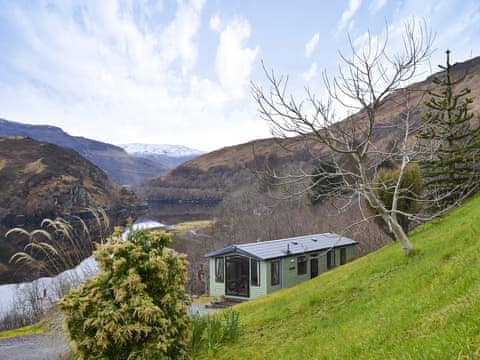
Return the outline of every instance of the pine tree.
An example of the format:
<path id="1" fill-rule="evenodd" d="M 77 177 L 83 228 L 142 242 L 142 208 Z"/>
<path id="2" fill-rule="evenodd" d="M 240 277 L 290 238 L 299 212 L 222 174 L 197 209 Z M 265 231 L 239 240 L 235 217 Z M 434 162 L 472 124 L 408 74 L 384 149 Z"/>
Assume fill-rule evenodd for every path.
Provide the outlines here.
<path id="1" fill-rule="evenodd" d="M 422 164 L 422 176 L 424 180 L 425 190 L 433 197 L 440 199 L 434 207 L 442 208 L 454 204 L 468 194 L 472 193 L 478 182 L 480 154 L 480 124 L 472 125 L 471 121 L 474 116 L 470 109 L 473 99 L 467 95 L 472 91 L 466 87 L 459 91 L 453 89 L 463 81 L 464 77 L 454 80 L 450 60 L 450 51 L 446 50 L 446 66 L 439 66 L 443 71 L 440 76 L 434 77 L 432 81 L 438 88 L 427 92 L 431 98 L 425 103 L 429 111 L 422 117 L 423 125 L 417 136 L 420 140 L 421 146 L 430 155 Z"/>
<path id="2" fill-rule="evenodd" d="M 72 344 L 77 356 L 82 359 L 187 359 L 190 334 L 190 321 L 186 311 L 187 296 L 184 289 L 187 274 L 185 257 L 166 247 L 171 240 L 165 233 L 142 230 L 130 233 L 128 241 L 124 241 L 118 236 L 114 236 L 110 242 L 100 246 L 94 255 L 99 264 L 101 272 L 79 288 L 70 292 L 60 304 L 65 314 L 65 322 Z"/>

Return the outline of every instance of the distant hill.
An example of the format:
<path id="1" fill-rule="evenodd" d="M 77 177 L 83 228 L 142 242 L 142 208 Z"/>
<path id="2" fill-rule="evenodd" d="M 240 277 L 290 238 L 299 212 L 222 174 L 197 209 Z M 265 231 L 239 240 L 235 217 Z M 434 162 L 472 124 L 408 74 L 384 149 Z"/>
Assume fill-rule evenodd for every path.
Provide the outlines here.
<path id="1" fill-rule="evenodd" d="M 221 201 L 226 195 L 259 185 L 256 170 L 262 170 L 266 165 L 281 171 L 290 168 L 302 168 L 306 171 L 310 171 L 317 158 L 326 154 L 327 149 L 313 140 L 309 141 L 296 137 L 285 139 L 270 138 L 224 148 L 197 157 L 158 177 L 147 182 L 138 188 L 139 192 L 147 198 L 158 201 L 182 202 L 186 201 L 200 201 L 204 199 L 214 199 Z M 390 142 L 396 140 L 401 134 L 396 131 L 395 124 L 402 120 L 401 115 L 404 108 L 398 94 L 394 93 L 389 95 L 381 105 L 378 112 L 377 117 L 380 124 L 389 126 L 380 126 L 373 136 L 376 146 L 384 146 Z M 474 99 L 472 106 L 473 111 L 480 115 L 480 56 L 462 63 L 457 63 L 453 68 L 457 75 L 466 75 L 461 87 L 467 86 L 471 88 L 471 95 Z M 416 91 L 410 99 L 411 103 L 419 103 L 420 105 L 412 116 L 420 117 L 425 109 L 422 98 L 423 91 Z M 409 86 L 416 90 L 432 88 L 431 76 L 423 81 Z M 353 117 L 363 118 L 365 114 L 359 113 Z M 208 211 L 212 212 L 212 207 Z"/>
<path id="2" fill-rule="evenodd" d="M 291 288 L 280 290 L 272 294 L 234 306 L 232 310 L 238 311 L 243 330 L 234 341 L 219 347 L 215 353 L 206 350 L 192 357 L 201 359 L 412 359 L 478 359 L 480 352 L 480 288 L 479 284 L 480 274 L 480 197 L 477 196 L 444 218 L 422 225 L 410 234 L 418 253 L 412 256 L 405 256 L 399 244 L 392 243 L 377 251 Z"/>
<path id="3" fill-rule="evenodd" d="M 21 245 L 9 238 L 3 237 L 6 231 L 16 226 L 20 226 L 30 229 L 37 228 L 45 217 L 53 218 L 67 214 L 74 214 L 82 212 L 86 207 L 104 207 L 110 215 L 113 224 L 118 224 L 130 217 L 136 217 L 141 207 L 138 199 L 132 191 L 109 180 L 105 172 L 81 156 L 73 150 L 48 143 L 40 142 L 29 138 L 17 137 L 9 138 L 0 138 L 0 282 L 10 280 L 11 271 L 14 267 L 7 261 L 13 253 L 21 249 Z"/>
<path id="4" fill-rule="evenodd" d="M 163 173 L 169 168 L 154 161 L 130 155 L 120 147 L 87 138 L 70 135 L 58 127 L 45 125 L 31 125 L 0 119 L 0 136 L 20 136 L 29 137 L 36 140 L 51 143 L 59 146 L 71 148 L 90 161 L 105 171 L 110 178 L 120 184 L 133 184 L 140 183 Z"/>
<path id="5" fill-rule="evenodd" d="M 205 152 L 180 145 L 158 144 L 129 143 L 120 145 L 127 153 L 134 156 L 151 160 L 159 163 L 169 168 L 173 168 L 196 157 L 205 153 Z"/>

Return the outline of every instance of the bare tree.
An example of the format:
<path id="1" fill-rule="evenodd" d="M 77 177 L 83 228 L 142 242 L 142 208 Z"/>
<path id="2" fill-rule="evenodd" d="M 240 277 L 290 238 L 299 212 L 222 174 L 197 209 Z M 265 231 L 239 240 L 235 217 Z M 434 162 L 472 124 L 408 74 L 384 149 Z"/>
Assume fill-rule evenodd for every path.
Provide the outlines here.
<path id="1" fill-rule="evenodd" d="M 359 242 L 360 254 L 365 254 L 377 249 L 388 242 L 388 236 L 374 223 L 361 222 L 361 214 L 353 207 L 336 216 L 335 211 L 335 204 L 330 201 L 326 202 L 320 206 L 310 206 L 299 199 L 277 200 L 265 194 L 261 194 L 252 189 L 241 194 L 232 194 L 217 208 L 215 225 L 210 228 L 213 242 L 208 251 L 234 244 L 254 242 L 291 237 L 307 234 L 315 234 L 325 232 L 341 233 L 345 236 L 353 238 Z M 353 227 L 352 223 L 359 223 Z M 319 219 L 327 219 L 320 222 Z"/>
<path id="2" fill-rule="evenodd" d="M 287 93 L 288 78 L 278 77 L 272 72 L 264 70 L 271 89 L 267 92 L 258 85 L 253 84 L 252 91 L 262 117 L 271 124 L 272 134 L 282 137 L 300 136 L 308 143 L 315 142 L 323 147 L 325 156 L 334 167 L 334 171 L 315 175 L 318 182 L 335 179 L 336 186 L 322 195 L 326 197 L 342 197 L 346 204 L 339 210 L 348 208 L 352 203 L 367 203 L 375 215 L 364 214 L 363 219 L 369 219 L 377 215 L 395 239 L 399 241 L 407 254 L 413 250 L 413 246 L 398 219 L 400 215 L 415 219 L 425 219 L 426 215 L 407 213 L 398 206 L 401 199 L 415 197 L 412 193 L 401 185 L 406 169 L 410 163 L 419 161 L 420 154 L 411 137 L 422 125 L 415 113 L 425 91 L 414 86 L 404 87 L 417 76 L 422 65 L 428 61 L 431 53 L 433 38 L 425 23 L 413 20 L 405 24 L 399 53 L 389 50 L 388 30 L 382 39 L 370 35 L 367 45 L 358 50 L 350 39 L 351 56 L 340 54 L 342 62 L 336 77 L 329 78 L 324 71 L 323 78 L 328 95 L 327 101 L 320 101 L 310 89 L 306 88 L 307 99 L 299 101 Z M 312 177 L 307 171 L 290 174 L 271 173 L 278 186 L 305 184 L 305 178 Z M 393 162 L 398 169 L 398 176 L 393 184 L 378 184 L 378 170 L 385 161 Z M 383 105 L 400 109 L 398 118 L 388 122 L 378 116 L 379 110 Z M 391 203 L 384 202 L 378 194 L 379 186 L 386 188 L 393 194 Z M 346 110 L 348 117 L 341 123 L 337 113 L 338 109 Z M 292 195 L 302 195 L 316 184 L 312 183 Z M 394 144 L 378 141 L 381 137 L 395 139 Z"/>

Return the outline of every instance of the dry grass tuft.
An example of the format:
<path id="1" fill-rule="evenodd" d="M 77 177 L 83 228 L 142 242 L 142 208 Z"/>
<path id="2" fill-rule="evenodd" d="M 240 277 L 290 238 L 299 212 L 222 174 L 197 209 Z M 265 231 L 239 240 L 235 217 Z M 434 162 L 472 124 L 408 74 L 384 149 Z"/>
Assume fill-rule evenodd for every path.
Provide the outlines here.
<path id="1" fill-rule="evenodd" d="M 24 168 L 24 173 L 28 173 L 39 174 L 46 170 L 47 169 L 47 165 L 42 162 L 43 158 L 41 158 L 33 162 L 28 163 Z"/>
<path id="2" fill-rule="evenodd" d="M 10 259 L 10 263 L 22 264 L 37 273 L 44 276 L 53 276 L 59 273 L 74 267 L 86 258 L 90 256 L 98 243 L 104 243 L 109 234 L 110 222 L 107 213 L 102 209 L 96 209 L 88 208 L 89 220 L 85 220 L 78 216 L 69 216 L 68 218 L 44 219 L 41 224 L 41 228 L 30 231 L 19 227 L 9 230 L 6 234 L 7 237 L 13 234 L 22 236 L 27 238 L 27 242 L 22 251 L 15 253 Z"/>

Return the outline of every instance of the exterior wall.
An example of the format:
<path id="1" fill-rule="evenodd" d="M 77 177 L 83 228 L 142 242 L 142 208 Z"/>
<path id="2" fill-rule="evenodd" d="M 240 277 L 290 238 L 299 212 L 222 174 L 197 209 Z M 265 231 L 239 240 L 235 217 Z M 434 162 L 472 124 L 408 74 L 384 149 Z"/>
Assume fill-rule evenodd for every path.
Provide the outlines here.
<path id="1" fill-rule="evenodd" d="M 249 275 L 250 299 L 265 295 L 280 289 L 290 287 L 310 279 L 311 273 L 310 259 L 314 258 L 318 259 L 318 273 L 319 275 L 327 271 L 327 254 L 322 251 L 318 251 L 316 257 L 312 257 L 311 254 L 299 254 L 279 259 L 280 261 L 280 284 L 273 286 L 271 284 L 271 264 L 272 260 L 266 261 L 260 261 L 260 286 L 251 286 L 251 275 Z M 224 282 L 220 283 L 215 282 L 215 256 L 209 259 L 209 286 L 211 296 L 225 296 L 225 290 L 226 272 L 224 268 Z M 300 256 L 305 256 L 307 260 L 307 270 L 305 274 L 301 275 L 297 275 L 297 258 Z M 357 256 L 358 246 L 346 246 L 347 263 Z M 335 252 L 335 267 L 340 265 L 340 248 L 330 250 Z M 232 255 L 240 255 L 235 253 L 223 254 L 224 264 L 226 264 L 225 257 Z M 228 296 L 234 298 L 245 299 L 245 297 Z"/>
<path id="2" fill-rule="evenodd" d="M 260 286 L 252 286 L 252 285 L 250 280 L 250 298 L 255 298 L 264 295 L 266 295 L 267 283 L 267 263 L 264 261 L 260 261 Z"/>
<path id="3" fill-rule="evenodd" d="M 283 259 L 279 259 L 280 261 L 280 281 L 278 285 L 272 286 L 271 283 L 271 260 L 265 262 L 266 266 L 266 292 L 267 294 L 280 289 L 282 288 L 283 276 L 283 267 L 284 269 Z"/>
<path id="4" fill-rule="evenodd" d="M 211 296 L 221 296 L 225 295 L 225 282 L 221 283 L 217 283 L 215 280 L 215 257 L 211 257 L 210 259 L 209 257 L 209 275 L 210 291 L 209 291 Z"/>
<path id="5" fill-rule="evenodd" d="M 351 246 L 347 247 L 347 262 L 357 257 L 358 253 L 358 245 L 354 245 L 356 246 Z"/>
<path id="6" fill-rule="evenodd" d="M 318 257 L 319 261 L 319 274 L 326 272 L 328 270 L 327 267 L 327 260 L 326 253 L 324 252 L 320 252 Z"/>
<path id="7" fill-rule="evenodd" d="M 299 283 L 310 279 L 310 255 L 304 255 L 307 260 L 307 269 L 305 274 L 301 275 L 297 275 L 297 258 L 302 255 L 297 256 L 293 256 L 282 259 L 283 266 L 282 267 L 282 287 L 286 288 L 295 285 Z"/>
<path id="8" fill-rule="evenodd" d="M 224 282 L 218 284 L 215 280 L 215 257 L 211 257 L 209 260 L 209 280 L 210 288 L 209 292 L 211 296 L 225 296 L 226 269 L 224 267 Z M 266 294 L 267 284 L 267 263 L 263 261 L 260 261 L 260 286 L 252 286 L 251 283 L 250 273 L 249 276 L 249 290 L 250 295 L 249 298 L 253 298 L 261 296 Z M 225 258 L 232 255 L 240 255 L 235 253 L 227 254 L 218 257 L 224 257 L 224 265 L 226 265 Z M 232 298 L 245 299 L 245 297 L 240 297 L 228 295 Z M 249 267 L 250 270 L 250 264 Z"/>
<path id="9" fill-rule="evenodd" d="M 310 279 L 311 277 L 311 264 L 310 260 L 315 258 L 318 259 L 318 275 L 319 275 L 327 271 L 327 253 L 323 251 L 319 251 L 316 257 L 309 254 L 297 254 L 293 256 L 287 257 L 281 259 L 281 280 L 280 285 L 271 287 L 270 266 L 271 261 L 266 261 L 267 273 L 266 271 L 267 279 L 267 294 L 283 288 L 290 287 Z M 306 256 L 307 260 L 307 270 L 305 274 L 301 275 L 297 275 L 297 258 L 300 256 Z M 357 245 L 346 247 L 346 259 L 347 263 L 357 256 Z M 340 266 L 340 248 L 331 249 L 335 254 L 335 267 Z"/>

